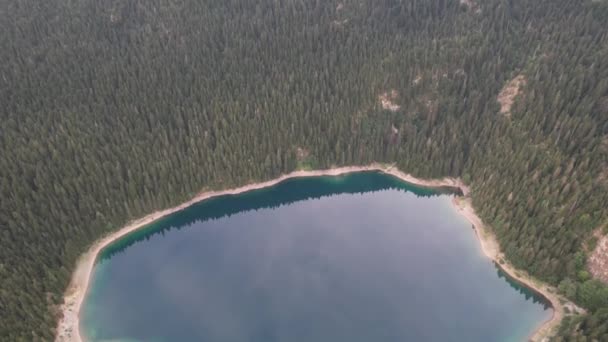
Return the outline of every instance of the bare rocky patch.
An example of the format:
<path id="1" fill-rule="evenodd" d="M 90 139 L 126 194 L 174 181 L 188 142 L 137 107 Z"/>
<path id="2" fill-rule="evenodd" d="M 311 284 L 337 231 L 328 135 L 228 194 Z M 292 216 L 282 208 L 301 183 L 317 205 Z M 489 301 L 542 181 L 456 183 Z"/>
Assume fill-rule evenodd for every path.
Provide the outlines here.
<path id="1" fill-rule="evenodd" d="M 597 103 L 597 109 L 600 113 L 608 115 L 608 96 L 603 96 L 605 97 L 600 98 Z"/>
<path id="2" fill-rule="evenodd" d="M 597 181 L 604 186 L 608 186 L 608 161 L 607 163 L 606 161 L 602 163 L 602 166 L 597 177 Z M 608 135 L 606 135 L 601 139 L 600 146 L 600 151 L 605 155 L 603 156 L 608 156 Z"/>
<path id="3" fill-rule="evenodd" d="M 472 0 L 460 0 L 460 4 L 463 6 L 464 6 L 469 10 L 476 14 L 480 14 L 481 12 L 481 8 L 479 4 L 476 1 Z"/>
<path id="4" fill-rule="evenodd" d="M 497 100 L 500 104 L 501 108 L 499 113 L 509 117 L 511 114 L 511 109 L 515 100 L 515 99 L 520 92 L 522 87 L 526 84 L 526 78 L 522 75 L 518 75 L 513 79 L 508 82 L 503 88 L 499 94 Z"/>
<path id="5" fill-rule="evenodd" d="M 390 144 L 397 144 L 399 141 L 399 129 L 393 124 L 392 123 L 390 131 L 387 137 Z"/>
<path id="6" fill-rule="evenodd" d="M 308 158 L 310 154 L 309 150 L 306 149 L 301 147 L 297 147 L 296 150 L 296 156 L 298 161 L 302 161 Z"/>
<path id="7" fill-rule="evenodd" d="M 332 26 L 337 28 L 341 28 L 350 21 L 347 19 L 343 19 L 345 20 L 335 20 L 331 22 Z"/>
<path id="8" fill-rule="evenodd" d="M 337 18 L 336 19 L 331 21 L 331 27 L 334 28 L 342 28 L 349 22 L 348 18 L 341 19 L 340 17 L 343 17 L 344 8 L 345 6 L 344 2 L 340 1 L 338 1 L 336 7 L 335 11 Z"/>
<path id="9" fill-rule="evenodd" d="M 394 112 L 398 111 L 401 107 L 395 102 L 398 98 L 398 92 L 394 89 L 389 92 L 386 92 L 380 95 L 379 96 L 378 98 L 380 102 L 383 109 L 388 110 Z"/>
<path id="10" fill-rule="evenodd" d="M 454 76 L 463 77 L 461 76 L 466 76 L 466 73 L 464 69 L 463 68 L 459 68 L 454 71 Z"/>
<path id="11" fill-rule="evenodd" d="M 593 277 L 603 282 L 608 284 L 608 234 L 605 233 L 605 227 L 601 227 L 596 229 L 593 236 L 597 239 L 597 243 L 590 256 L 588 260 L 588 264 L 589 270 Z"/>

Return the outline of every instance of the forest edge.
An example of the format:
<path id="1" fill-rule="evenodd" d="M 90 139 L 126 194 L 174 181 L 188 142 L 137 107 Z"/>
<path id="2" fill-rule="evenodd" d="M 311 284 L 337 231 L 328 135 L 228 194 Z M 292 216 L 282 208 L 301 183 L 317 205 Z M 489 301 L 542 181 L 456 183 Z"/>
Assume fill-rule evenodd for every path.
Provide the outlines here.
<path id="1" fill-rule="evenodd" d="M 477 215 L 471 203 L 469 195 L 470 189 L 459 179 L 453 178 L 433 179 L 429 180 L 421 179 L 405 173 L 392 166 L 383 165 L 375 163 L 367 166 L 352 166 L 310 171 L 300 170 L 289 173 L 269 181 L 255 183 L 232 189 L 217 191 L 203 191 L 190 200 L 177 206 L 168 209 L 157 211 L 131 222 L 115 232 L 102 238 L 95 243 L 79 258 L 69 286 L 64 295 L 64 303 L 61 307 L 59 321 L 56 334 L 56 342 L 83 342 L 79 327 L 80 312 L 84 298 L 88 290 L 91 276 L 98 255 L 105 247 L 128 234 L 172 213 L 182 210 L 198 202 L 214 197 L 224 195 L 234 195 L 249 191 L 270 187 L 290 178 L 324 176 L 336 176 L 349 173 L 368 171 L 378 171 L 395 177 L 405 182 L 424 187 L 433 188 L 455 188 L 460 190 L 463 196 L 455 197 L 452 202 L 458 212 L 462 215 L 473 225 L 483 253 L 489 258 L 505 273 L 515 281 L 529 288 L 547 301 L 551 307 L 553 312 L 550 318 L 540 324 L 528 339 L 535 342 L 546 341 L 556 330 L 564 316 L 564 303 L 578 311 L 583 311 L 557 293 L 557 289 L 530 276 L 523 271 L 515 269 L 505 258 L 494 235 L 490 232 Z"/>

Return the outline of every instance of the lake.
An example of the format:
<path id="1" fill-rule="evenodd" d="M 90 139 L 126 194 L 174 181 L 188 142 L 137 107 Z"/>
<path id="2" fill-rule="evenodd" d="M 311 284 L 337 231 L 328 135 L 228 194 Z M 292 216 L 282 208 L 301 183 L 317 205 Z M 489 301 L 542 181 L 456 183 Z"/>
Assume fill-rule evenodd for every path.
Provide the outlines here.
<path id="1" fill-rule="evenodd" d="M 340 176 L 290 179 L 269 188 L 209 199 L 159 220 L 113 243 L 100 253 L 81 312 L 81 334 L 89 341 L 117 340 L 124 341 L 320 342 L 445 341 L 524 341 L 552 312 L 544 301 L 509 280 L 482 252 L 471 224 L 452 207 L 453 195 L 445 191 L 420 188 L 379 172 L 362 172 Z"/>

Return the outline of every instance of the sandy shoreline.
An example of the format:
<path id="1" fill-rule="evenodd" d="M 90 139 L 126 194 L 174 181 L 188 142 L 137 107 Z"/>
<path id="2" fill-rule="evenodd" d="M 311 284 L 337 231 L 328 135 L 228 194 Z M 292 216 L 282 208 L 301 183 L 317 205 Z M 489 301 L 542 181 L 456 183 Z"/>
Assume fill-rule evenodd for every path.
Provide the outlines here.
<path id="1" fill-rule="evenodd" d="M 515 270 L 509 263 L 500 264 L 499 260 L 504 258 L 494 237 L 485 227 L 480 219 L 476 214 L 468 198 L 469 188 L 458 179 L 450 178 L 426 180 L 416 178 L 393 167 L 387 167 L 377 164 L 366 166 L 356 166 L 310 171 L 295 171 L 272 180 L 248 185 L 238 188 L 221 191 L 214 191 L 202 192 L 190 200 L 175 207 L 155 212 L 132 222 L 115 232 L 98 240 L 81 256 L 73 273 L 72 279 L 64 297 L 64 303 L 61 308 L 62 316 L 58 324 L 56 342 L 80 342 L 84 341 L 80 334 L 79 327 L 79 318 L 81 306 L 89 286 L 89 282 L 97 256 L 102 249 L 118 239 L 160 218 L 183 209 L 203 200 L 220 195 L 235 194 L 271 186 L 290 178 L 320 176 L 334 176 L 348 173 L 366 171 L 380 171 L 398 178 L 406 182 L 425 187 L 451 187 L 460 188 L 464 197 L 454 199 L 453 203 L 458 211 L 473 224 L 482 249 L 485 255 L 496 262 L 503 271 L 519 282 L 536 291 L 550 301 L 553 308 L 553 314 L 551 318 L 541 324 L 529 339 L 533 341 L 543 341 L 560 323 L 564 314 L 563 307 L 554 290 L 547 285 L 534 280 L 522 272 Z"/>
<path id="2" fill-rule="evenodd" d="M 454 198 L 453 203 L 457 211 L 466 218 L 474 226 L 476 235 L 480 243 L 483 253 L 489 258 L 494 261 L 497 266 L 517 282 L 531 289 L 541 296 L 548 300 L 552 308 L 552 313 L 551 317 L 538 326 L 534 332 L 530 335 L 529 340 L 535 342 L 548 341 L 564 317 L 564 309 L 559 297 L 555 294 L 557 290 L 550 286 L 532 278 L 523 271 L 518 271 L 507 261 L 498 244 L 493 234 L 489 232 L 475 212 L 471 204 L 470 198 Z"/>

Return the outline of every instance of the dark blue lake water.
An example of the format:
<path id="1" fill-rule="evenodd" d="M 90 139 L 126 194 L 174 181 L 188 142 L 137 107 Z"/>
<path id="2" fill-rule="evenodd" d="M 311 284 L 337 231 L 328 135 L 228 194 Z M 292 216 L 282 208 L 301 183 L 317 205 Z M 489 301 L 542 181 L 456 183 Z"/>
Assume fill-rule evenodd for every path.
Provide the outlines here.
<path id="1" fill-rule="evenodd" d="M 373 172 L 342 176 L 292 179 L 270 188 L 207 200 L 160 220 L 106 248 L 100 255 L 82 311 L 81 332 L 90 341 L 116 340 L 127 341 L 291 342 L 474 341 L 522 341 L 552 313 L 545 304 L 525 290 L 509 282 L 482 252 L 472 227 L 451 205 L 452 195 L 410 185 L 392 177 Z"/>

